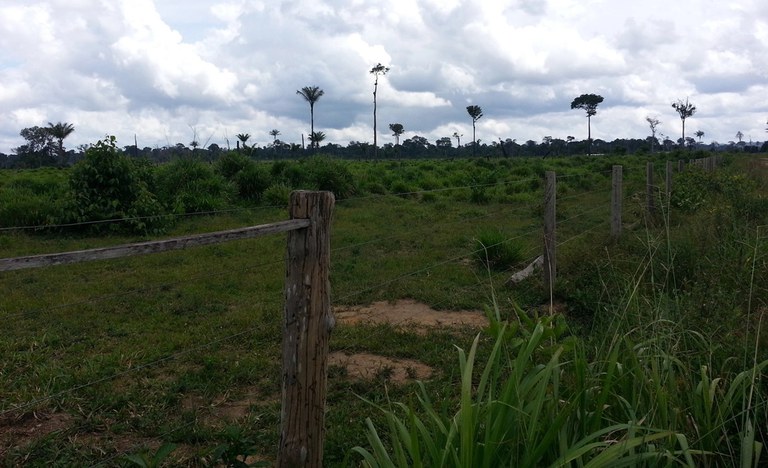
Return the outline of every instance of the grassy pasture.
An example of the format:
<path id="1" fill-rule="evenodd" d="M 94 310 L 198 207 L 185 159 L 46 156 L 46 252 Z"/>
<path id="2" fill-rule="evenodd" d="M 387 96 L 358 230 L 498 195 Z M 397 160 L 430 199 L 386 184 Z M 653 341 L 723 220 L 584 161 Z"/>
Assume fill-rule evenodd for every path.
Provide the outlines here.
<path id="1" fill-rule="evenodd" d="M 558 171 L 558 212 L 561 280 L 555 295 L 565 308 L 569 333 L 583 339 L 585 358 L 589 361 L 619 335 L 639 342 L 653 338 L 653 325 L 675 323 L 664 336 L 685 354 L 698 347 L 679 343 L 689 324 L 710 346 L 708 355 L 687 356 L 686 370 L 706 362 L 714 375 L 728 375 L 728 365 L 752 356 L 758 319 L 745 313 L 767 303 L 765 232 L 755 238 L 753 227 L 763 215 L 759 206 L 740 218 L 721 197 L 687 214 L 677 208 L 651 226 L 643 213 L 645 159 L 578 158 L 551 160 L 369 162 L 349 164 L 356 181 L 355 193 L 337 201 L 332 234 L 332 286 L 334 307 L 410 298 L 440 310 L 477 309 L 496 303 L 500 319 L 518 320 L 516 305 L 532 314 L 548 297 L 535 277 L 514 288 L 504 281 L 540 253 L 542 178 L 545 169 Z M 0 317 L 6 325 L 0 341 L 0 454 L 5 464 L 126 466 L 125 454 L 154 453 L 166 441 L 177 446 L 166 461 L 196 467 L 242 452 L 269 463 L 275 458 L 280 416 L 280 351 L 285 242 L 283 235 L 155 255 L 1 274 Z M 456 347 L 470 349 L 475 331 L 434 329 L 423 336 L 416 331 L 383 325 L 340 326 L 332 336 L 331 351 L 362 352 L 419 360 L 435 369 L 435 376 L 423 385 L 440 413 L 452 414 L 460 404 L 463 375 L 457 364 Z M 355 381 L 333 366 L 329 381 L 325 459 L 328 466 L 341 466 L 353 446 L 368 446 L 366 418 L 382 429 L 390 416 L 375 409 L 370 403 L 388 407 L 393 400 L 418 406 L 418 384 L 392 385 L 385 368 L 373 381 Z M 136 236 L 18 232 L 0 231 L 0 257 L 83 249 L 144 239 Z M 286 219 L 284 207 L 261 204 L 214 215 L 182 217 L 169 229 L 168 236 L 220 230 Z M 625 223 L 638 225 L 618 246 L 609 241 L 610 168 L 613 163 L 625 164 Z M 496 231 L 518 247 L 520 262 L 488 271 L 478 260 L 478 238 L 487 231 Z M 36 184 L 38 173 L 0 174 L 0 197 L 9 197 L 17 186 L 43 197 L 65 181 L 61 171 L 51 171 L 45 184 Z M 489 360 L 494 337 L 485 333 L 478 342 L 477 361 Z M 617 392 L 623 394 L 639 391 L 624 382 Z M 733 178 L 746 171 L 738 162 L 732 165 Z M 758 388 L 765 415 L 765 384 Z M 757 184 L 749 194 L 765 194 L 765 187 Z M 733 278 L 721 278 L 725 265 Z M 387 448 L 396 443 L 384 436 Z"/>

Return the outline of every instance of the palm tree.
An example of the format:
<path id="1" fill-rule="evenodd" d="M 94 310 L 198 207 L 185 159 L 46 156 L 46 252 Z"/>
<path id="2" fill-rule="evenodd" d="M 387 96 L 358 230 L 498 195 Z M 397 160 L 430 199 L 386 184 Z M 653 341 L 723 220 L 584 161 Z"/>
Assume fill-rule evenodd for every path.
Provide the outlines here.
<path id="1" fill-rule="evenodd" d="M 276 129 L 272 129 L 269 133 L 270 136 L 273 136 L 273 145 L 275 141 L 276 143 L 277 136 L 281 134 L 281 132 L 280 131 Z"/>
<path id="2" fill-rule="evenodd" d="M 476 148 L 477 144 L 476 135 L 476 123 L 483 115 L 481 107 L 476 105 L 471 105 L 466 108 L 468 113 L 472 119 L 473 133 L 473 156 L 477 155 L 476 154 Z"/>
<path id="3" fill-rule="evenodd" d="M 672 107 L 677 111 L 681 119 L 682 123 L 682 131 L 681 146 L 684 146 L 685 142 L 685 120 L 695 114 L 697 109 L 693 104 L 688 102 L 688 97 L 685 102 L 679 99 L 678 98 L 677 102 L 672 103 Z"/>
<path id="4" fill-rule="evenodd" d="M 239 141 L 238 142 L 238 150 L 239 148 L 239 143 L 242 142 L 244 150 L 245 149 L 247 149 L 246 141 L 249 139 L 251 135 L 246 133 L 244 134 L 241 133 L 236 135 Z"/>
<path id="5" fill-rule="evenodd" d="M 696 137 L 699 139 L 699 143 L 701 143 L 701 140 L 705 134 L 705 132 L 701 130 L 697 130 L 695 133 Z"/>
<path id="6" fill-rule="evenodd" d="M 314 131 L 314 106 L 317 101 L 324 95 L 324 91 L 316 86 L 307 86 L 295 92 L 300 95 L 308 102 L 310 106 L 311 126 L 310 137 L 310 141 L 312 141 L 312 136 L 315 132 Z"/>
<path id="7" fill-rule="evenodd" d="M 740 130 L 738 131 L 737 131 L 736 135 L 735 135 L 739 142 L 740 143 L 742 142 L 744 135 Z"/>
<path id="8" fill-rule="evenodd" d="M 48 126 L 46 130 L 52 137 L 58 140 L 58 148 L 60 163 L 63 167 L 66 164 L 63 143 L 64 139 L 74 132 L 74 127 L 72 124 L 59 122 L 55 124 L 48 122 Z"/>
<path id="9" fill-rule="evenodd" d="M 383 76 L 391 69 L 388 67 L 384 67 L 381 63 L 377 63 L 369 72 L 371 74 L 375 77 L 373 96 L 374 107 L 373 110 L 374 151 L 374 158 L 378 157 L 377 156 L 377 89 L 379 76 Z"/>
<path id="10" fill-rule="evenodd" d="M 404 131 L 404 127 L 402 124 L 398 123 L 391 123 L 393 124 L 389 124 L 389 127 L 396 139 L 396 145 L 399 145 L 399 141 L 400 135 L 402 135 Z"/>
<path id="11" fill-rule="evenodd" d="M 323 141 L 326 137 L 325 133 L 321 131 L 317 132 L 313 132 L 309 137 L 310 142 L 315 148 L 319 147 L 319 143 Z"/>

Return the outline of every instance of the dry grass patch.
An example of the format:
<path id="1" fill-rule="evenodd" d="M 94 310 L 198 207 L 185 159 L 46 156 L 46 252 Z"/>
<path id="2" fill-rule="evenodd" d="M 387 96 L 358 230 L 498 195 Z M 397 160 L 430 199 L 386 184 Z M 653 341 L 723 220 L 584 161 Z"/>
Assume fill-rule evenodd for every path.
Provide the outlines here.
<path id="1" fill-rule="evenodd" d="M 419 334 L 425 334 L 432 328 L 446 327 L 451 328 L 467 327 L 480 329 L 489 325 L 488 319 L 482 311 L 438 311 L 425 304 L 406 299 L 393 302 L 378 302 L 365 306 L 339 307 L 334 312 L 337 322 L 344 325 L 353 325 L 361 323 L 372 324 L 388 324 L 398 327 L 406 328 Z"/>

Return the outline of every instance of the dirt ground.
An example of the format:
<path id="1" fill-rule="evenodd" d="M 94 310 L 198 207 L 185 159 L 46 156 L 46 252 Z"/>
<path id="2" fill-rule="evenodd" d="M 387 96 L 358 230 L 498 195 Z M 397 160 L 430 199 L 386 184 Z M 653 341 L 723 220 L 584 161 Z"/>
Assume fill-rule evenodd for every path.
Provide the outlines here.
<path id="1" fill-rule="evenodd" d="M 395 327 L 401 327 L 423 335 L 433 328 L 466 328 L 481 329 L 488 326 L 488 319 L 482 311 L 437 311 L 424 304 L 411 300 L 399 300 L 395 302 L 376 302 L 367 306 L 358 306 L 336 309 L 334 313 L 338 326 L 353 326 L 359 324 L 389 324 Z M 371 380 L 383 378 L 392 383 L 401 384 L 409 381 L 429 379 L 433 374 L 433 369 L 426 365 L 415 360 L 389 358 L 366 353 L 348 354 L 333 351 L 329 357 L 329 365 L 344 367 L 346 378 L 361 380 Z"/>

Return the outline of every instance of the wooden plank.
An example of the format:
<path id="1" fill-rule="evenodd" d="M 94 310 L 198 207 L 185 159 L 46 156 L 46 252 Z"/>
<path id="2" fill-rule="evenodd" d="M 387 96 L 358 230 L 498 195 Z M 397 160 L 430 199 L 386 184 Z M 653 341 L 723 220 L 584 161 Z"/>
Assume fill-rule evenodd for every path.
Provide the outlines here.
<path id="1" fill-rule="evenodd" d="M 8 271 L 98 260 L 109 259 L 163 252 L 219 243 L 227 241 L 251 238 L 274 234 L 306 228 L 310 225 L 310 219 L 294 219 L 285 221 L 230 230 L 152 241 L 101 248 L 60 253 L 0 259 L 0 271 Z"/>
<path id="2" fill-rule="evenodd" d="M 277 467 L 321 468 L 322 464 L 325 431 L 326 393 L 329 340 L 335 321 L 331 309 L 329 272 L 330 268 L 330 224 L 335 200 L 332 192 L 310 192 L 298 191 L 291 194 L 290 213 L 291 218 L 308 218 L 312 221 L 309 228 L 288 233 L 284 312 L 282 385 L 281 434 L 278 452 Z"/>

